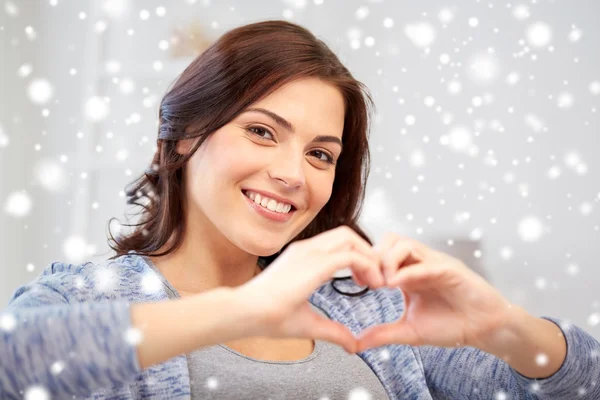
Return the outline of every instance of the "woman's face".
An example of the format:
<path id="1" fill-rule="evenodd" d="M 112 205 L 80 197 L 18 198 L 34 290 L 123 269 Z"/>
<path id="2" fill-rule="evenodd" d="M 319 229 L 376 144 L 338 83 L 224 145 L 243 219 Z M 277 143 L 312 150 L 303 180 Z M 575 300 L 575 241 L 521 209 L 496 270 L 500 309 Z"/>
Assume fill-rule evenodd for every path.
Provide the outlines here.
<path id="1" fill-rule="evenodd" d="M 335 87 L 316 78 L 303 78 L 287 84 L 245 110 L 232 121 L 218 130 L 200 147 L 187 164 L 186 183 L 188 210 L 188 228 L 200 229 L 212 235 L 221 235 L 245 252 L 259 256 L 267 256 L 277 252 L 309 224 L 330 198 L 335 175 L 335 164 L 342 150 L 340 145 L 344 124 L 344 102 L 341 92 Z M 279 221 L 266 217 L 254 208 L 250 199 L 243 193 L 251 189 L 271 193 L 296 205 L 287 221 Z M 193 140 L 180 141 L 177 148 L 184 154 Z M 323 141 L 313 141 L 318 137 L 328 137 Z M 252 108 L 265 111 L 248 111 Z"/>

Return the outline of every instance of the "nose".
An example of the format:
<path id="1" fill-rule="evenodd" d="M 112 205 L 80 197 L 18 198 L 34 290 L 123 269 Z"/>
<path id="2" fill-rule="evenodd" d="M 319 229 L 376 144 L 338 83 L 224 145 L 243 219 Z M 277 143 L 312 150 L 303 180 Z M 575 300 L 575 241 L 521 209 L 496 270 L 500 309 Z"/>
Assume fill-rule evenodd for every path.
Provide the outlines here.
<path id="1" fill-rule="evenodd" d="M 269 172 L 270 177 L 278 180 L 287 188 L 292 189 L 300 187 L 305 184 L 304 163 L 304 155 L 296 156 L 289 155 L 289 152 L 282 152 L 281 156 L 274 160 Z"/>

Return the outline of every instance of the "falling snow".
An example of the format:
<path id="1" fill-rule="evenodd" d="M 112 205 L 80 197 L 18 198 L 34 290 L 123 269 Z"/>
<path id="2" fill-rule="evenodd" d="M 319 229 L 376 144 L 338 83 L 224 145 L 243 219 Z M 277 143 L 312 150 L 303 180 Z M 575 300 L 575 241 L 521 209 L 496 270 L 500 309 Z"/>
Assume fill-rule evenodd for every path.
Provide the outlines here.
<path id="1" fill-rule="evenodd" d="M 600 39 L 581 10 L 555 19 L 561 3 L 533 1 L 506 3 L 476 1 L 459 8 L 448 2 L 434 5 L 420 4 L 417 12 L 405 12 L 402 5 L 386 8 L 386 1 L 370 0 L 339 13 L 331 25 L 336 33 L 329 43 L 368 85 L 380 109 L 374 117 L 371 140 L 372 169 L 360 221 L 377 235 L 390 230 L 425 241 L 434 240 L 442 250 L 458 255 L 471 267 L 479 266 L 513 301 L 523 303 L 536 314 L 565 313 L 577 306 L 578 323 L 600 338 L 600 301 L 595 292 L 582 290 L 574 297 L 566 290 L 577 290 L 598 279 L 595 264 L 600 226 L 597 205 L 600 201 L 596 166 L 600 117 L 600 67 L 596 50 Z M 67 14 L 62 0 L 47 0 L 44 13 L 61 16 L 61 23 L 73 26 L 73 35 L 91 35 L 104 45 L 111 38 L 131 50 L 91 54 L 76 40 L 58 39 L 18 1 L 4 1 L 0 11 L 7 20 L 0 26 L 9 62 L 4 72 L 16 104 L 27 103 L 22 109 L 8 102 L 0 119 L 0 161 L 16 153 L 27 161 L 15 169 L 3 164 L 0 198 L 2 224 L 8 221 L 17 234 L 40 231 L 26 252 L 6 248 L 11 253 L 27 256 L 15 265 L 30 277 L 42 270 L 42 263 L 58 260 L 81 264 L 104 249 L 105 217 L 120 216 L 124 203 L 123 178 L 131 179 L 150 161 L 154 148 L 158 109 L 166 87 L 181 70 L 171 56 L 177 45 L 170 30 L 160 29 L 178 15 L 209 16 L 204 27 L 214 37 L 244 18 L 242 2 L 227 4 L 227 18 L 208 11 L 220 6 L 208 0 L 187 0 L 178 4 L 151 5 L 119 0 L 102 0 L 98 15 L 83 6 Z M 336 15 L 332 0 L 283 0 L 273 6 L 273 16 L 302 23 L 326 36 L 328 31 L 310 23 L 312 17 Z M 91 286 L 110 295 L 119 283 L 119 271 L 109 263 L 97 267 L 91 280 L 76 277 L 73 284 L 78 290 Z M 162 290 L 162 281 L 155 272 L 140 277 L 141 292 L 150 297 Z M 20 322 L 11 313 L 0 313 L 0 333 L 12 333 Z M 51 399 L 43 386 L 31 386 L 22 394 L 29 400 Z M 142 331 L 132 328 L 121 334 L 132 347 L 144 341 Z M 69 369 L 67 358 L 54 360 L 48 370 L 57 377 Z M 354 387 L 347 400 L 367 400 L 373 397 L 365 387 Z M 218 390 L 223 383 L 213 375 L 202 382 L 208 390 Z M 533 361 L 540 366 L 548 365 L 548 354 L 538 353 Z M 115 235 L 127 228 L 113 220 L 110 228 Z M 382 363 L 392 359 L 389 350 L 376 353 Z M 494 400 L 509 400 L 507 392 L 501 389 L 494 394 Z M 540 383 L 533 383 L 529 390 L 540 391 Z M 40 55 L 53 53 L 50 62 Z M 582 397 L 587 388 L 577 389 Z"/>

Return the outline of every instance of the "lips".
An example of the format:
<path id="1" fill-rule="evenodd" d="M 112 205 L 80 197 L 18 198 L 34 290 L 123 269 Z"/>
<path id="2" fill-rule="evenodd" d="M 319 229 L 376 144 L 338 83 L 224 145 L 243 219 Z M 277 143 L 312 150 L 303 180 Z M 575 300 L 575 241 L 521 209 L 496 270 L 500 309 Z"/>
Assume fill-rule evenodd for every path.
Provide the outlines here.
<path id="1" fill-rule="evenodd" d="M 295 213 L 296 210 L 292 208 L 288 213 L 280 213 L 270 210 L 259 205 L 243 193 L 242 194 L 250 208 L 260 215 L 267 218 L 267 219 L 284 223 L 290 220 Z"/>
<path id="2" fill-rule="evenodd" d="M 263 191 L 251 189 L 242 189 L 242 193 L 247 197 L 247 192 L 252 192 L 257 193 L 264 197 L 266 197 L 270 199 L 272 199 L 278 202 L 291 205 L 291 207 L 290 212 L 296 210 L 297 208 L 294 203 L 290 201 L 269 193 Z"/>

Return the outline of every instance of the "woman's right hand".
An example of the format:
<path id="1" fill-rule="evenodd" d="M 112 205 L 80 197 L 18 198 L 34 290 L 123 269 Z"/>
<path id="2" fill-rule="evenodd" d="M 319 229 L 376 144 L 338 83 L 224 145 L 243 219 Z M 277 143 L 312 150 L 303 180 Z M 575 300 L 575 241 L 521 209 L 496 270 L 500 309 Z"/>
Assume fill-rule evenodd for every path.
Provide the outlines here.
<path id="1" fill-rule="evenodd" d="M 241 295 L 247 306 L 256 311 L 261 316 L 247 333 L 257 336 L 281 338 L 308 338 L 322 340 L 341 345 L 347 352 L 354 352 L 356 341 L 351 331 L 342 324 L 323 317 L 313 311 L 308 300 L 312 293 L 325 282 L 331 279 L 336 271 L 345 268 L 350 268 L 355 281 L 375 289 L 385 285 L 379 255 L 372 246 L 352 229 L 347 226 L 341 226 L 307 239 L 293 242 L 261 273 L 243 285 L 236 288 L 236 296 Z"/>

